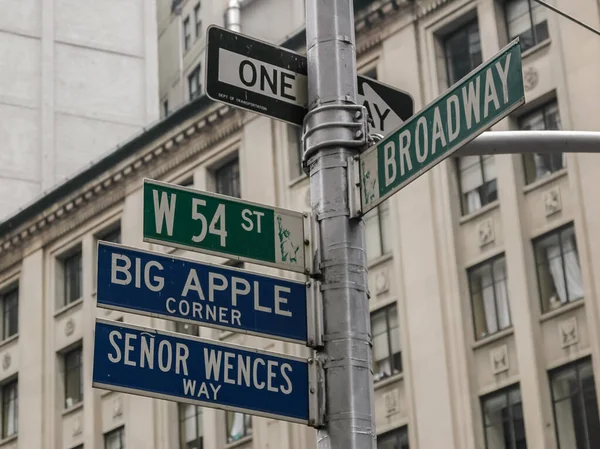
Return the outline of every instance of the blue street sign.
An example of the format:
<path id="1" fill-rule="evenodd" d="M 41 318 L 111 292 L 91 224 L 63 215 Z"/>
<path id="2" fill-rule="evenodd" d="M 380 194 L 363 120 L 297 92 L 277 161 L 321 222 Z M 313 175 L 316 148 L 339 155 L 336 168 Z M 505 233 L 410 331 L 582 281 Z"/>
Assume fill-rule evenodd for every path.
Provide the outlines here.
<path id="1" fill-rule="evenodd" d="M 235 411 L 306 424 L 309 420 L 309 371 L 307 360 L 196 337 L 105 320 L 96 319 L 93 376 L 93 387 Z"/>
<path id="2" fill-rule="evenodd" d="M 102 307 L 197 324 L 306 344 L 307 340 L 307 288 L 304 282 L 257 274 L 221 265 L 215 265 L 143 251 L 124 246 L 99 242 L 98 249 L 97 304 Z"/>

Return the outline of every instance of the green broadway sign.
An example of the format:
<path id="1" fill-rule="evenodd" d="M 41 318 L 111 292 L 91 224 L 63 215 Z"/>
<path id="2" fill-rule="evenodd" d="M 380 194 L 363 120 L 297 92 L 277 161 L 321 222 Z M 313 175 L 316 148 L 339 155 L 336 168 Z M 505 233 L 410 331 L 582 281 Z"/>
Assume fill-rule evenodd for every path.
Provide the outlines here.
<path id="1" fill-rule="evenodd" d="M 222 195 L 199 191 L 179 186 L 145 179 L 144 184 L 144 241 L 170 245 L 175 247 L 272 266 L 301 273 L 305 272 L 304 234 L 304 219 L 302 213 L 257 204 Z"/>
<path id="2" fill-rule="evenodd" d="M 361 209 L 363 214 L 372 209 L 390 196 L 445 159 L 461 147 L 503 118 L 525 102 L 524 95 L 521 54 L 519 43 L 515 40 L 486 62 L 478 67 L 417 114 L 360 156 Z"/>

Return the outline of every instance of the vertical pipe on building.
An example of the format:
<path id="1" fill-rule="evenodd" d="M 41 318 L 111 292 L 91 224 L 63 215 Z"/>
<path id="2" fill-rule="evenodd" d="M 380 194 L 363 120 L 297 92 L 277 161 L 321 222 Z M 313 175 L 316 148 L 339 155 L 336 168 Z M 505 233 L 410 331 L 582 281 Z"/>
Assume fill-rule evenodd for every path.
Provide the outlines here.
<path id="1" fill-rule="evenodd" d="M 178 46 L 179 82 L 181 105 L 183 105 L 185 101 L 185 89 L 184 76 L 183 61 L 184 45 L 182 9 L 182 2 L 175 0 L 173 3 L 173 7 L 172 11 L 177 17 L 178 41 Z"/>
<path id="2" fill-rule="evenodd" d="M 356 58 L 353 5 L 352 0 L 306 0 L 308 79 L 308 100 L 311 118 L 305 120 L 305 136 L 322 132 L 326 126 L 325 140 L 330 143 L 312 152 L 308 143 L 304 161 L 310 174 L 311 207 L 318 223 L 321 279 L 324 326 L 324 349 L 317 355 L 324 363 L 326 394 L 326 411 L 325 428 L 318 430 L 318 449 L 375 449 L 375 429 L 373 415 L 373 377 L 371 369 L 371 346 L 364 231 L 364 225 L 361 219 L 350 219 L 347 177 L 349 168 L 348 160 L 358 154 L 358 149 L 334 143 L 347 139 L 348 125 L 354 123 L 348 107 L 355 104 L 357 95 Z"/>
<path id="3" fill-rule="evenodd" d="M 232 31 L 237 32 L 241 32 L 241 4 L 240 0 L 230 0 L 225 14 L 225 24 L 226 28 Z"/>

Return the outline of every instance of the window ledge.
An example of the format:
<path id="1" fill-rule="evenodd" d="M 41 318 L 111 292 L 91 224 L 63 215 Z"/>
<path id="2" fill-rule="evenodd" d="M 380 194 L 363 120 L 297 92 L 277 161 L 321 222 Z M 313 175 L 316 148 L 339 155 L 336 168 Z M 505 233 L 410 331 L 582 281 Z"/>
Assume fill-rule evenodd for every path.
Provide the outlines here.
<path id="1" fill-rule="evenodd" d="M 13 335 L 0 342 L 0 348 L 1 348 L 8 345 L 19 338 L 19 333 L 17 333 Z"/>
<path id="2" fill-rule="evenodd" d="M 539 43 L 528 49 L 522 53 L 522 59 L 524 59 L 533 54 L 550 45 L 551 43 L 551 39 L 549 38 Z"/>
<path id="3" fill-rule="evenodd" d="M 389 253 L 378 257 L 378 258 L 372 260 L 367 262 L 368 266 L 369 269 L 374 268 L 392 259 L 393 257 L 393 253 Z"/>
<path id="4" fill-rule="evenodd" d="M 68 311 L 78 306 L 83 303 L 83 297 L 82 297 L 77 300 L 59 309 L 54 313 L 54 317 L 57 318 L 61 315 L 65 314 Z"/>
<path id="5" fill-rule="evenodd" d="M 247 443 L 252 442 L 253 436 L 254 435 L 249 435 L 231 443 L 229 443 L 224 446 L 225 449 L 232 449 L 243 445 Z"/>
<path id="6" fill-rule="evenodd" d="M 293 187 L 309 179 L 309 178 L 306 174 L 302 174 L 292 179 L 288 182 L 288 187 Z"/>
<path id="7" fill-rule="evenodd" d="M 571 303 L 567 304 L 549 312 L 547 312 L 539 317 L 540 322 L 544 322 L 550 320 L 555 317 L 566 313 L 584 306 L 584 302 L 583 298 L 572 301 Z"/>
<path id="8" fill-rule="evenodd" d="M 474 350 L 487 345 L 493 343 L 506 337 L 514 333 L 514 327 L 511 327 L 495 333 L 480 340 L 478 340 L 471 345 Z"/>
<path id="9" fill-rule="evenodd" d="M 539 179 L 527 185 L 523 189 L 523 193 L 527 193 L 533 190 L 537 189 L 542 186 L 552 182 L 559 178 L 566 176 L 567 172 L 567 168 L 565 167 L 549 175 Z"/>
<path id="10" fill-rule="evenodd" d="M 18 433 L 15 433 L 15 434 L 0 440 L 0 447 L 2 447 L 8 444 L 9 443 L 16 441 L 18 438 Z"/>
<path id="11" fill-rule="evenodd" d="M 85 402 L 81 401 L 75 404 L 70 407 L 63 410 L 62 415 L 63 417 L 76 412 L 77 411 L 83 409 L 83 405 L 84 403 Z"/>
<path id="12" fill-rule="evenodd" d="M 459 221 L 459 224 L 462 225 L 486 213 L 499 207 L 500 203 L 499 200 L 496 200 L 467 215 L 462 216 Z"/>
<path id="13" fill-rule="evenodd" d="M 374 389 L 377 390 L 384 387 L 404 379 L 404 375 L 402 371 L 401 373 L 395 374 L 379 381 L 374 383 Z"/>

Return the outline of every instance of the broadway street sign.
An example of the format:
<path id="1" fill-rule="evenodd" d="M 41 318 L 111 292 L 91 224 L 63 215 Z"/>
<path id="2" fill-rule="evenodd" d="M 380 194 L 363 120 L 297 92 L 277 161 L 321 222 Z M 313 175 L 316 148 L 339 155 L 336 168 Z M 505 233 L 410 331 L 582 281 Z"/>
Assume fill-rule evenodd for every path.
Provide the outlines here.
<path id="1" fill-rule="evenodd" d="M 384 200 L 451 155 L 461 147 L 516 109 L 525 102 L 524 95 L 521 54 L 519 43 L 515 40 L 487 62 L 478 67 L 395 131 L 360 155 L 360 171 L 361 209 L 363 214 L 375 207 Z"/>
<path id="2" fill-rule="evenodd" d="M 292 51 L 212 25 L 207 30 L 206 90 L 209 97 L 215 100 L 297 125 L 301 127 L 307 111 L 308 96 L 307 61 L 306 57 Z M 364 105 L 367 109 L 372 130 L 377 133 L 386 134 L 393 130 L 413 114 L 413 99 L 409 94 L 366 77 L 358 76 L 358 94 L 357 103 Z"/>
<path id="3" fill-rule="evenodd" d="M 94 341 L 93 387 L 104 389 L 246 413 L 305 424 L 309 422 L 309 394 L 309 378 L 309 372 L 307 360 L 196 337 L 105 320 L 97 319 Z"/>
<path id="4" fill-rule="evenodd" d="M 302 213 L 267 206 L 213 193 L 203 192 L 179 186 L 146 179 L 144 183 L 144 210 L 143 214 L 144 241 L 158 243 L 219 256 L 237 259 L 297 272 L 304 273 L 307 268 L 305 264 L 305 242 L 307 238 L 304 232 L 304 218 Z"/>
<path id="5" fill-rule="evenodd" d="M 306 344 L 307 340 L 307 288 L 305 283 L 250 272 L 220 265 L 213 265 L 171 256 L 167 256 L 109 243 L 99 241 L 98 248 L 97 304 L 101 307 L 196 324 Z"/>

